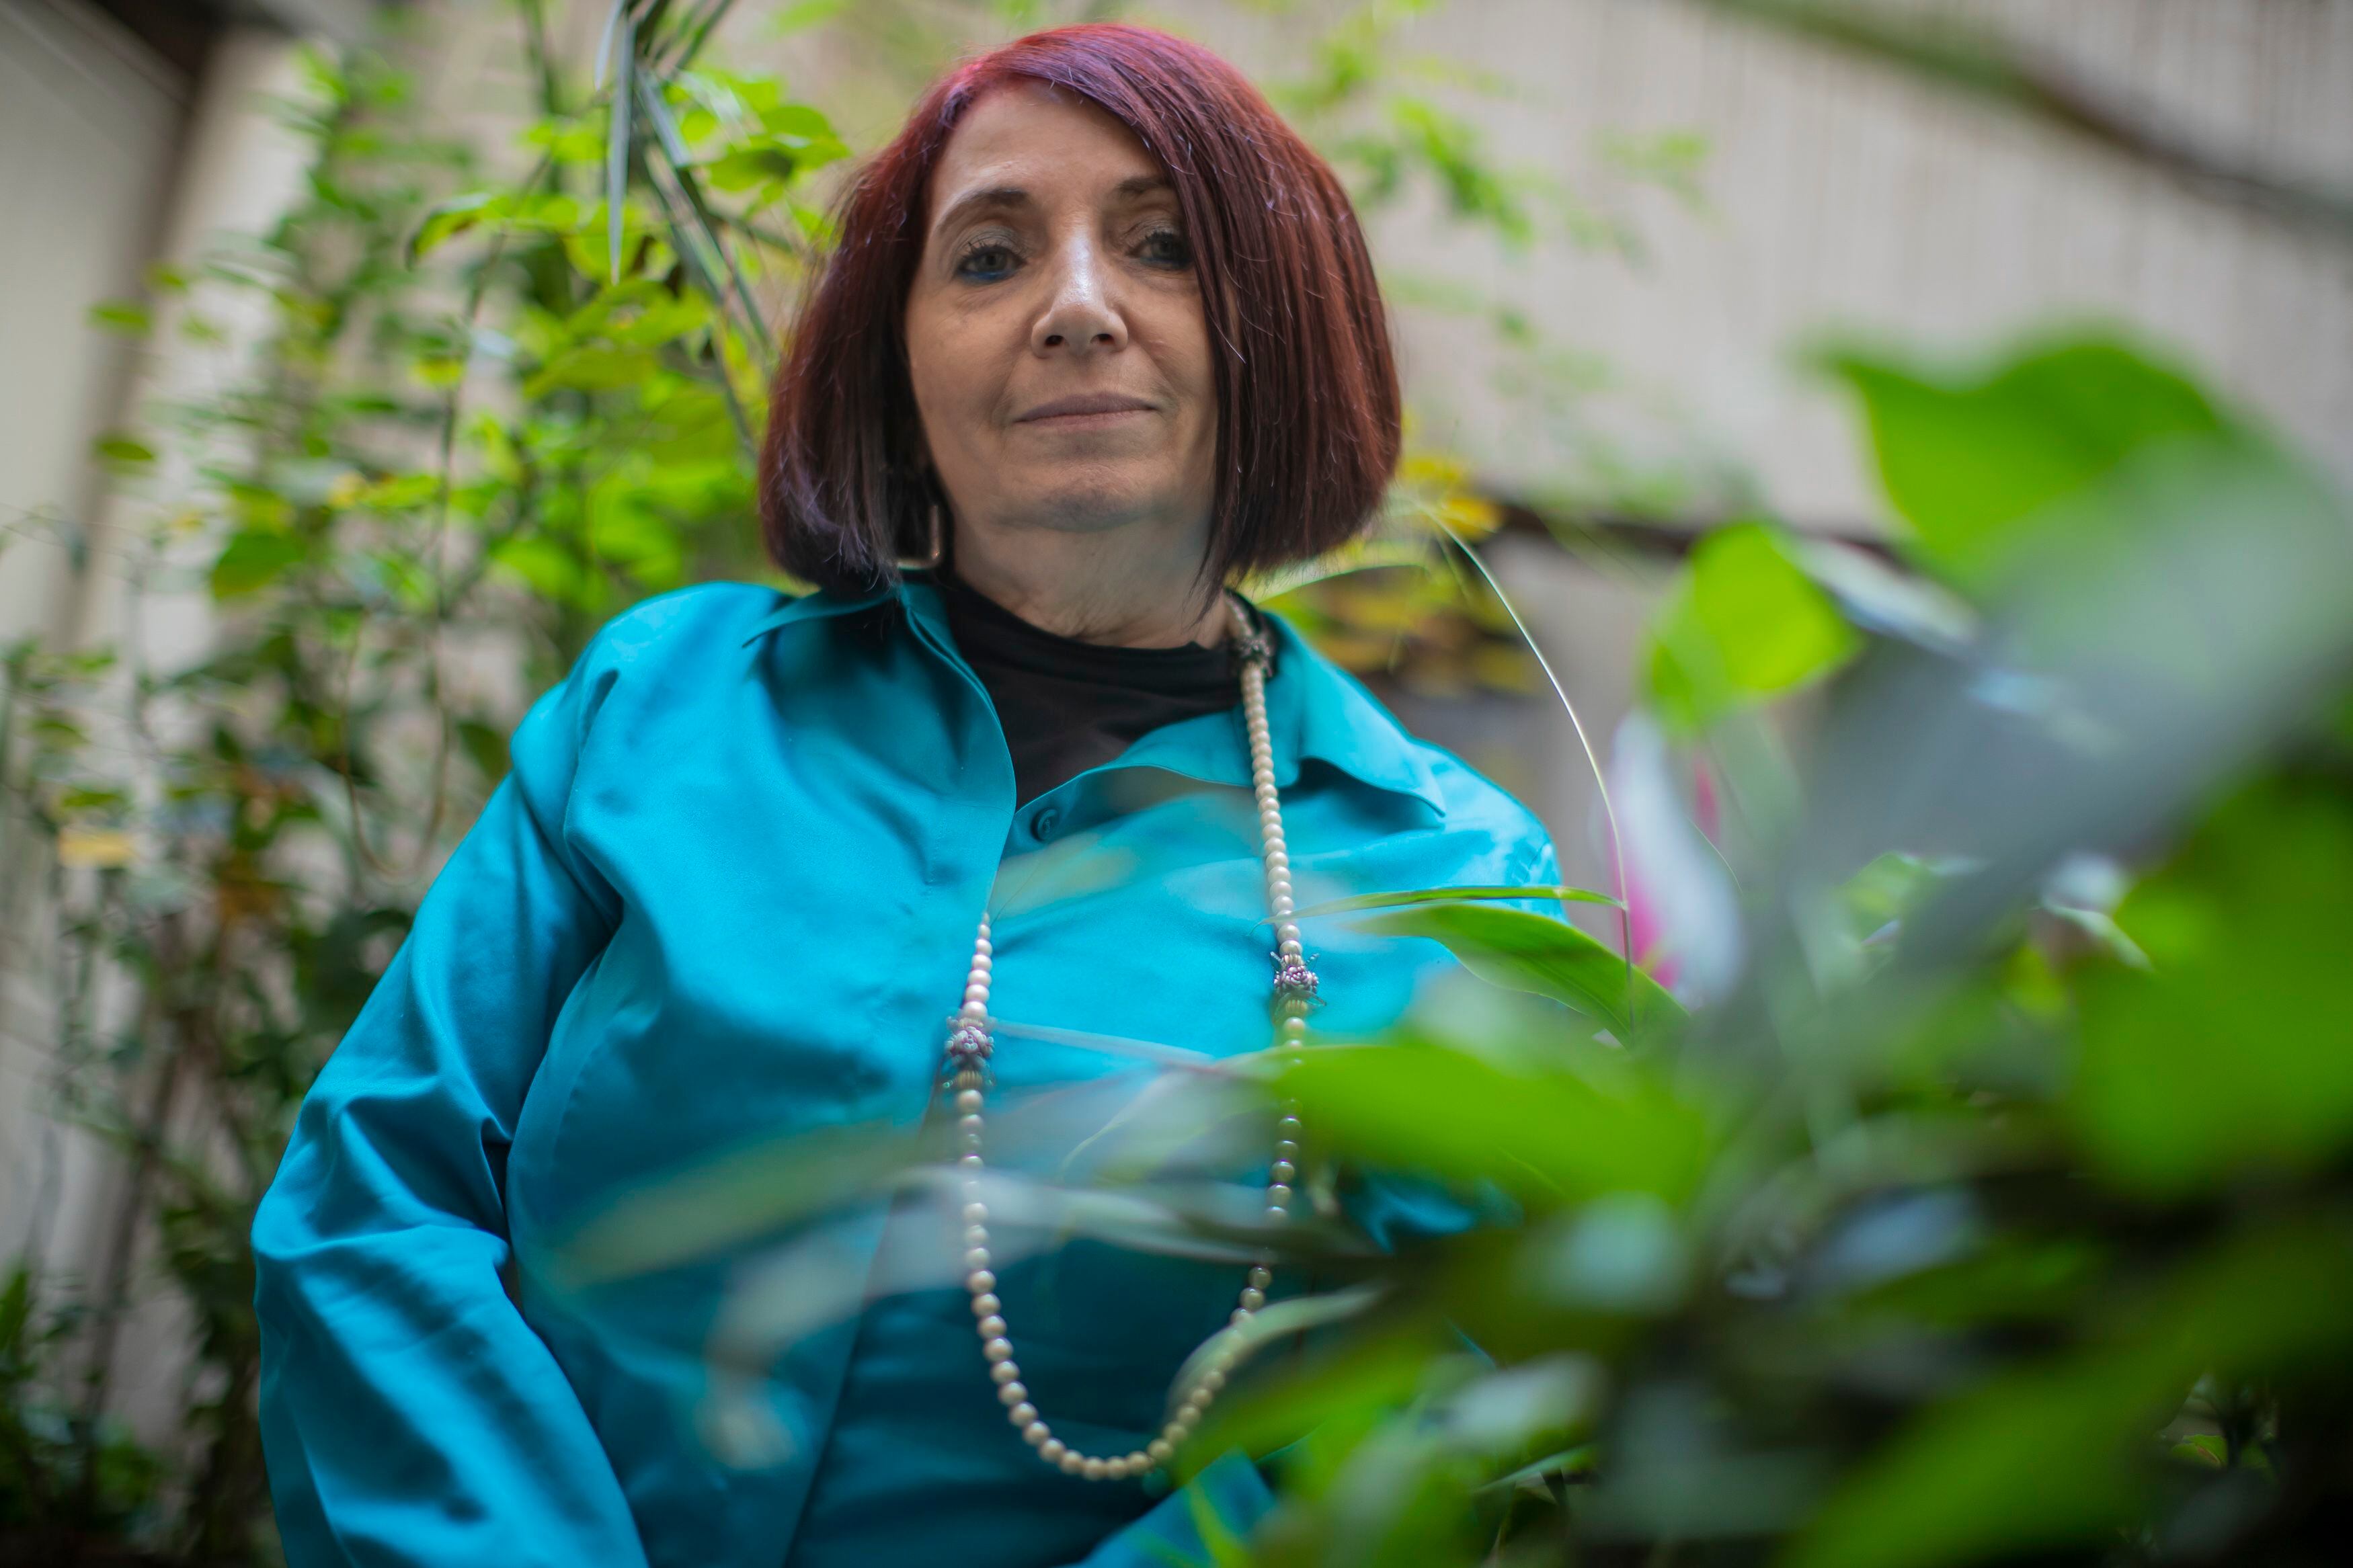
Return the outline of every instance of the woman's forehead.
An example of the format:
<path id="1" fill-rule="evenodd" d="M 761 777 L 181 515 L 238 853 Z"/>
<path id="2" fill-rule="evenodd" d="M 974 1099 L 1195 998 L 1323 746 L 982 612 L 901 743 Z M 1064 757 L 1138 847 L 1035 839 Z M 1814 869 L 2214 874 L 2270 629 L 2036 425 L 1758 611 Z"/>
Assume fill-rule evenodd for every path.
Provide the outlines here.
<path id="1" fill-rule="evenodd" d="M 1076 186 L 1085 195 L 1113 200 L 1141 200 L 1170 188 L 1165 169 L 1130 129 L 1092 101 L 1042 82 L 1018 80 L 990 88 L 966 110 L 944 147 L 930 183 L 930 210 L 934 226 L 956 209 L 981 200 L 1000 206 L 1017 206 Z"/>

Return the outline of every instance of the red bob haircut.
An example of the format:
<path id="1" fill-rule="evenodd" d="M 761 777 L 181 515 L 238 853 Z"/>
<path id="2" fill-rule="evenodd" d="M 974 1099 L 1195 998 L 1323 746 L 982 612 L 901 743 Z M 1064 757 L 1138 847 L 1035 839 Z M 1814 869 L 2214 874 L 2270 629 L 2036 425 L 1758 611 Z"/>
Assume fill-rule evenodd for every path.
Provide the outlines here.
<path id="1" fill-rule="evenodd" d="M 903 311 L 922 255 L 931 176 L 956 124 L 988 89 L 1020 79 L 1045 83 L 1092 101 L 1126 126 L 1165 169 L 1176 193 L 1193 256 L 1219 397 L 1216 487 L 1206 576 L 1213 583 L 1314 557 L 1349 541 L 1366 526 L 1395 468 L 1400 442 L 1400 395 L 1382 300 L 1356 215 L 1335 175 L 1234 68 L 1207 49 L 1151 28 L 1094 23 L 1033 33 L 964 63 L 929 88 L 895 139 L 861 170 L 837 208 L 838 246 L 813 281 L 775 383 L 758 472 L 765 545 L 784 571 L 824 588 L 856 594 L 895 583 L 900 557 L 925 552 L 934 488 L 919 464 L 919 420 L 909 375 Z"/>

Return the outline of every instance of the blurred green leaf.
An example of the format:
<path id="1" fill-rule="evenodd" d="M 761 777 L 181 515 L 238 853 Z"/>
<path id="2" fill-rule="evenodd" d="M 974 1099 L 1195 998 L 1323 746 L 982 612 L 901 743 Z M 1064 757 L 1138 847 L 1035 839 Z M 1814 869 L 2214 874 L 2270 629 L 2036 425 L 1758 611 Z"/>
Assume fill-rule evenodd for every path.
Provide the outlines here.
<path id="1" fill-rule="evenodd" d="M 2117 908 L 2116 922 L 2147 957 L 2147 970 L 2111 961 L 2087 965 L 2078 980 L 2083 1051 L 2069 1110 L 2088 1153 L 2112 1179 L 2154 1194 L 2183 1194 L 2253 1168 L 2296 1170 L 2334 1158 L 2353 1141 L 2353 962 L 2347 961 L 2348 932 L 2353 932 L 2353 802 L 2321 783 L 2293 779 L 2256 785 L 2229 803 Z"/>
<path id="2" fill-rule="evenodd" d="M 1694 548 L 1683 579 L 1653 627 L 1647 666 L 1648 691 L 1662 716 L 1686 730 L 1704 727 L 1741 704 L 1800 689 L 1835 671 L 1862 647 L 1862 639 L 1776 534 L 1763 525 L 1750 522 L 1712 532 Z"/>
<path id="3" fill-rule="evenodd" d="M 1565 921 L 1521 910 L 1459 903 L 1407 908 L 1354 922 L 1363 930 L 1391 935 L 1424 938 L 1444 943 L 1473 973 L 1493 984 L 1549 996 L 1606 1023 L 1626 1044 L 1684 1016 L 1683 1007 L 1638 965 L 1630 966 L 1621 954 Z"/>
<path id="4" fill-rule="evenodd" d="M 132 437 L 120 434 L 110 434 L 100 437 L 92 444 L 95 454 L 108 463 L 123 468 L 143 467 L 154 463 L 157 455 L 151 447 Z"/>
<path id="5" fill-rule="evenodd" d="M 299 538 L 289 533 L 249 530 L 234 534 L 216 561 L 209 578 L 212 594 L 217 598 L 225 599 L 257 591 L 277 579 L 307 556 L 307 545 Z"/>
<path id="6" fill-rule="evenodd" d="M 143 336 L 152 330 L 152 315 L 145 304 L 136 301 L 115 300 L 100 302 L 89 308 L 88 318 L 91 324 L 116 334 L 132 337 Z"/>
<path id="7" fill-rule="evenodd" d="M 1923 560 L 1965 584 L 1978 584 L 2041 510 L 2098 481 L 2137 450 L 2169 439 L 2223 439 L 2233 433 L 2225 417 L 2192 382 L 2131 344 L 2117 340 L 2079 339 L 2025 349 L 1982 371 L 1927 369 L 1857 348 L 1831 350 L 1820 362 L 1847 383 L 1862 405 L 1887 499 L 1906 522 Z"/>
<path id="8" fill-rule="evenodd" d="M 1428 903 L 1500 900 L 1550 900 L 1619 907 L 1620 900 L 1609 895 L 1583 889 L 1563 886 L 1521 886 L 1514 887 L 1453 887 L 1362 895 L 1323 902 L 1295 911 L 1299 919 L 1346 912 L 1414 906 Z"/>
<path id="9" fill-rule="evenodd" d="M 1282 1071 L 1280 1088 L 1303 1101 L 1303 1117 L 1333 1146 L 1367 1165 L 1434 1173 L 1456 1181 L 1489 1180 L 1530 1203 L 1551 1208 L 1617 1192 L 1646 1192 L 1675 1204 L 1690 1195 L 1710 1148 L 1705 1118 L 1619 1053 L 1590 1046 L 1589 1072 L 1514 1062 L 1512 1068 L 1463 1052 L 1424 1045 L 1318 1047 Z"/>

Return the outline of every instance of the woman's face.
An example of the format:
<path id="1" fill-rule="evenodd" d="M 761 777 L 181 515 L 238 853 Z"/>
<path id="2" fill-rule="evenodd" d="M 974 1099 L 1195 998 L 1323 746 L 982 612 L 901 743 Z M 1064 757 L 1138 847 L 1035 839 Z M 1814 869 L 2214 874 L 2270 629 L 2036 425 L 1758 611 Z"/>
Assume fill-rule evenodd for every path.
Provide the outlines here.
<path id="1" fill-rule="evenodd" d="M 1018 83 L 993 89 L 969 109 L 944 150 L 930 188 L 923 253 L 904 316 L 910 371 L 926 449 L 963 529 L 1045 528 L 1087 533 L 1135 524 L 1207 541 L 1218 421 L 1208 334 L 1176 195 L 1159 164 L 1123 124 L 1092 104 L 1039 84 Z"/>

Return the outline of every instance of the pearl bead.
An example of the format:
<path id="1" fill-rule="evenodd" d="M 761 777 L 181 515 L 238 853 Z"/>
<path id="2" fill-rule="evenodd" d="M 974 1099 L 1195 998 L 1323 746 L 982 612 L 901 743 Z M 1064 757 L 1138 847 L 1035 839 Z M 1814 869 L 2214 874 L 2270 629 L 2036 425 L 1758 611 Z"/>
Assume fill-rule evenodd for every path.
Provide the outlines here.
<path id="1" fill-rule="evenodd" d="M 1271 1224 L 1281 1224 L 1288 1219 L 1287 1212 L 1283 1207 L 1271 1205 L 1265 1209 L 1264 1219 Z"/>
<path id="2" fill-rule="evenodd" d="M 1128 1458 L 1123 1456 L 1113 1458 L 1103 1461 L 1103 1475 L 1105 1479 L 1124 1479 L 1130 1472 L 1131 1468 Z"/>
<path id="3" fill-rule="evenodd" d="M 1278 950 L 1282 957 L 1290 959 L 1303 958 L 1303 946 L 1295 936 L 1280 942 Z"/>
<path id="4" fill-rule="evenodd" d="M 994 1290 L 997 1281 L 993 1272 L 984 1268 L 968 1273 L 965 1281 L 965 1288 L 976 1297 L 985 1295 Z"/>
<path id="5" fill-rule="evenodd" d="M 978 1226 L 986 1223 L 988 1214 L 986 1205 L 978 1202 L 971 1202 L 965 1205 L 962 1211 L 962 1217 L 967 1225 Z"/>
<path id="6" fill-rule="evenodd" d="M 976 950 L 970 967 L 973 973 L 986 975 L 992 972 L 993 959 L 986 952 Z"/>
<path id="7" fill-rule="evenodd" d="M 1023 1431 L 1023 1439 L 1032 1447 L 1040 1447 L 1050 1440 L 1050 1429 L 1041 1421 L 1033 1421 Z"/>
<path id="8" fill-rule="evenodd" d="M 1153 1467 L 1154 1462 L 1147 1451 L 1139 1449 L 1126 1456 L 1125 1462 L 1131 1474 L 1142 1475 Z"/>
<path id="9" fill-rule="evenodd" d="M 1294 1163 L 1288 1160 L 1278 1160 L 1271 1165 L 1270 1175 L 1271 1182 L 1285 1183 L 1292 1181 L 1296 1173 Z M 1263 1268 L 1253 1268 L 1250 1281 L 1253 1285 L 1263 1286 L 1267 1281 L 1257 1277 L 1267 1272 Z"/>
<path id="10" fill-rule="evenodd" d="M 976 1331 L 984 1339 L 994 1340 L 1005 1335 L 1007 1331 L 1007 1323 L 1001 1316 L 992 1316 L 982 1320 L 976 1325 Z"/>
<path id="11" fill-rule="evenodd" d="M 975 952 L 977 957 L 989 957 L 993 952 L 993 945 L 987 938 L 984 937 L 976 942 Z"/>
<path id="12" fill-rule="evenodd" d="M 1102 1458 L 1090 1457 L 1082 1462 L 1082 1473 L 1087 1479 L 1095 1480 L 1105 1479 L 1107 1472 L 1106 1462 Z"/>
<path id="13" fill-rule="evenodd" d="M 986 1226 L 981 1225 L 972 1225 L 965 1227 L 964 1235 L 965 1243 L 968 1247 L 978 1247 L 987 1246 L 988 1239 L 988 1232 Z"/>
<path id="14" fill-rule="evenodd" d="M 1024 1384 L 1017 1380 L 1002 1384 L 998 1390 L 999 1402 L 1009 1407 L 1017 1407 L 1028 1398 L 1028 1392 Z"/>
<path id="15" fill-rule="evenodd" d="M 1158 1437 L 1148 1443 L 1145 1451 L 1147 1458 L 1155 1464 L 1164 1463 L 1174 1455 L 1174 1445 L 1166 1437 Z"/>
<path id="16" fill-rule="evenodd" d="M 1227 1374 L 1222 1371 L 1212 1368 L 1204 1372 L 1198 1381 L 1198 1386 L 1206 1393 L 1213 1394 L 1222 1390 L 1227 1381 Z"/>
<path id="17" fill-rule="evenodd" d="M 968 984 L 965 991 L 964 999 L 966 1004 L 986 1003 L 989 989 L 986 984 Z"/>
<path id="18" fill-rule="evenodd" d="M 984 1000 L 980 1001 L 971 1000 L 968 994 L 960 1010 L 961 1015 L 966 1021 L 976 1022 L 984 1020 L 987 1015 Z"/>
<path id="19" fill-rule="evenodd" d="M 956 1108 L 959 1112 L 966 1115 L 977 1113 L 982 1110 L 985 1102 L 983 1094 L 977 1089 L 965 1089 L 958 1092 L 956 1099 Z"/>
<path id="20" fill-rule="evenodd" d="M 1086 1460 L 1074 1450 L 1066 1449 L 1056 1461 L 1060 1468 L 1067 1474 L 1080 1474 Z"/>
<path id="21" fill-rule="evenodd" d="M 1295 1139 L 1303 1127 L 1300 1118 L 1294 1113 L 1286 1113 L 1278 1120 L 1276 1130 L 1278 1136 L 1284 1139 Z"/>
<path id="22" fill-rule="evenodd" d="M 1000 1385 L 1008 1385 L 1021 1382 L 1021 1371 L 1016 1362 L 1008 1359 L 996 1363 L 990 1369 L 990 1377 Z"/>
<path id="23" fill-rule="evenodd" d="M 988 1269 L 991 1264 L 991 1258 L 988 1249 L 984 1247 L 976 1247 L 966 1250 L 964 1258 L 964 1266 L 970 1271 L 979 1271 Z"/>
<path id="24" fill-rule="evenodd" d="M 1042 1440 L 1039 1446 L 1039 1457 L 1050 1463 L 1059 1461 L 1067 1449 L 1060 1440 L 1048 1436 Z"/>
<path id="25" fill-rule="evenodd" d="M 1200 1409 L 1197 1406 L 1188 1404 L 1180 1407 L 1168 1424 L 1168 1427 L 1175 1430 L 1180 1436 L 1188 1435 L 1200 1420 Z"/>
<path id="26" fill-rule="evenodd" d="M 978 1169 L 983 1167 L 985 1163 L 977 1152 L 965 1152 L 959 1156 L 957 1162 L 959 1167 L 966 1169 Z"/>
<path id="27" fill-rule="evenodd" d="M 1039 1412 L 1033 1404 L 1024 1401 L 1016 1405 L 1008 1413 L 1009 1423 L 1018 1428 L 1025 1431 L 1039 1419 Z"/>
<path id="28" fill-rule="evenodd" d="M 983 1347 L 983 1353 L 986 1359 L 992 1363 L 1004 1363 L 1010 1360 L 1014 1352 L 1013 1347 L 1009 1340 L 1000 1337 L 989 1340 Z"/>
<path id="29" fill-rule="evenodd" d="M 1249 1309 L 1238 1307 L 1229 1314 L 1229 1325 L 1238 1327 L 1249 1321 L 1252 1315 Z"/>
<path id="30" fill-rule="evenodd" d="M 1240 1294 L 1240 1304 L 1254 1312 L 1265 1306 L 1266 1299 L 1263 1291 L 1254 1287 L 1245 1289 Z"/>
<path id="31" fill-rule="evenodd" d="M 1286 1018 L 1282 1025 L 1282 1037 L 1287 1044 L 1295 1044 L 1304 1040 L 1307 1033 L 1307 1026 L 1303 1018 L 1294 1017 Z"/>
<path id="32" fill-rule="evenodd" d="M 994 1291 L 981 1293 L 973 1300 L 973 1310 L 976 1317 L 986 1317 L 1000 1311 L 1001 1303 Z"/>
<path id="33" fill-rule="evenodd" d="M 1270 1284 L 1272 1277 L 1271 1268 L 1261 1264 L 1250 1268 L 1247 1277 L 1251 1287 L 1262 1289 Z"/>

